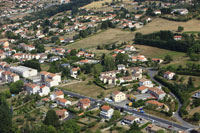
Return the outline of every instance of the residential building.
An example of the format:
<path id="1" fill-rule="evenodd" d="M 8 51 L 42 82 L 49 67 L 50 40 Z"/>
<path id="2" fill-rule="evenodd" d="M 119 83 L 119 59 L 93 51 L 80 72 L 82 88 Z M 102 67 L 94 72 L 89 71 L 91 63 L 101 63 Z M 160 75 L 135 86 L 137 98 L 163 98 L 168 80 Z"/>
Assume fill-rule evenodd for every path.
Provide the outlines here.
<path id="1" fill-rule="evenodd" d="M 65 107 L 69 105 L 71 105 L 71 101 L 68 100 L 63 98 L 56 98 L 56 102 L 57 104 L 62 106 Z"/>
<path id="2" fill-rule="evenodd" d="M 122 71 L 120 70 L 126 70 L 126 69 L 125 65 L 121 64 L 117 65 L 118 70 Z"/>
<path id="3" fill-rule="evenodd" d="M 146 93 L 147 93 L 148 89 L 149 88 L 145 86 L 141 86 L 137 88 L 138 92 L 143 94 Z"/>
<path id="4" fill-rule="evenodd" d="M 39 92 L 40 91 L 40 87 L 39 86 L 35 84 L 27 83 L 26 85 L 25 83 L 25 88 L 28 93 L 31 94 L 35 94 Z"/>
<path id="5" fill-rule="evenodd" d="M 41 87 L 40 85 L 40 90 L 39 95 L 41 96 L 45 96 L 49 94 L 50 92 L 50 88 L 48 86 L 42 85 Z"/>
<path id="6" fill-rule="evenodd" d="M 162 89 L 154 87 L 148 89 L 148 93 L 149 93 L 156 97 L 157 99 L 161 99 L 162 100 L 166 95 L 166 94 Z"/>
<path id="7" fill-rule="evenodd" d="M 112 93 L 112 98 L 114 101 L 115 102 L 121 102 L 125 100 L 126 100 L 126 94 L 122 92 L 118 91 Z"/>
<path id="8" fill-rule="evenodd" d="M 64 98 L 64 94 L 63 91 L 55 91 L 54 93 L 50 95 L 50 99 L 53 100 L 57 99 L 58 98 Z"/>
<path id="9" fill-rule="evenodd" d="M 127 51 L 131 51 L 129 52 L 136 51 L 135 47 L 132 45 L 126 45 L 125 49 L 123 50 Z"/>
<path id="10" fill-rule="evenodd" d="M 84 99 L 80 99 L 79 103 L 78 101 L 78 106 L 83 109 L 86 109 L 90 107 L 90 99 L 86 98 Z"/>
<path id="11" fill-rule="evenodd" d="M 148 105 L 152 105 L 155 106 L 159 108 L 161 108 L 165 105 L 164 104 L 159 102 L 155 100 L 148 100 L 150 101 L 146 101 L 147 106 Z"/>
<path id="12" fill-rule="evenodd" d="M 70 71 L 71 76 L 70 74 L 70 76 L 76 79 L 78 75 L 78 71 L 81 69 L 78 67 L 76 68 L 72 68 Z"/>
<path id="13" fill-rule="evenodd" d="M 164 78 L 171 80 L 172 80 L 175 75 L 175 73 L 174 72 L 166 71 L 164 74 Z"/>
<path id="14" fill-rule="evenodd" d="M 140 122 L 140 118 L 130 115 L 128 115 L 124 117 L 123 122 L 126 124 L 131 125 L 135 122 L 138 122 L 136 123 Z"/>
<path id="15" fill-rule="evenodd" d="M 141 79 L 139 83 L 140 86 L 153 87 L 153 84 L 151 80 L 145 79 Z"/>
<path id="16" fill-rule="evenodd" d="M 101 108 L 100 116 L 104 118 L 105 119 L 110 119 L 112 116 L 114 112 L 114 108 L 113 110 L 109 105 L 103 105 Z"/>
<path id="17" fill-rule="evenodd" d="M 1 76 L 2 74 L 1 78 L 3 82 L 7 82 L 10 83 L 15 82 L 19 80 L 20 80 L 19 76 L 16 74 L 9 71 L 6 71 L 2 72 Z"/>
<path id="18" fill-rule="evenodd" d="M 68 111 L 65 109 L 60 109 L 62 110 L 57 110 L 56 112 L 57 116 L 58 114 L 59 120 L 63 121 L 62 120 L 66 119 L 69 115 Z"/>

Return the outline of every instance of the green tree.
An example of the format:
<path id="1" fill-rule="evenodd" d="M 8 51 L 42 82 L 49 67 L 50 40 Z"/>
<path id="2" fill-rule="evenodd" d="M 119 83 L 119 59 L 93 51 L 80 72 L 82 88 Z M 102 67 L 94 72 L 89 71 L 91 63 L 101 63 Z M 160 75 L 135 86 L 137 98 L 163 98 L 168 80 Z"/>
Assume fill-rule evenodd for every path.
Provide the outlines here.
<path id="1" fill-rule="evenodd" d="M 174 60 L 173 59 L 170 55 L 166 55 L 164 59 L 165 62 L 166 60 L 166 63 L 169 63 Z"/>
<path id="2" fill-rule="evenodd" d="M 197 112 L 193 114 L 193 120 L 195 121 L 199 121 L 200 119 L 200 113 Z"/>
<path id="3" fill-rule="evenodd" d="M 115 61 L 116 61 L 116 64 L 127 64 L 128 62 L 128 60 L 129 58 L 127 54 L 118 53 L 120 54 L 117 54 Z"/>
<path id="4" fill-rule="evenodd" d="M 44 124 L 47 125 L 51 125 L 55 127 L 59 125 L 59 118 L 54 110 L 49 110 L 46 115 L 45 119 L 44 120 Z"/>
<path id="5" fill-rule="evenodd" d="M 9 133 L 11 132 L 12 124 L 12 117 L 11 110 L 8 105 L 5 99 L 5 96 L 4 95 L 0 93 L 0 121 L 1 119 L 0 126 L 0 133 Z"/>
<path id="6" fill-rule="evenodd" d="M 77 123 L 74 121 L 73 120 L 69 120 L 64 123 L 63 128 L 64 128 L 64 132 L 67 132 L 67 133 L 69 132 L 69 133 L 72 132 L 72 133 L 80 133 L 80 129 L 81 129 L 79 125 L 77 125 Z M 67 132 L 67 131 L 69 131 Z"/>
<path id="7" fill-rule="evenodd" d="M 92 69 L 94 70 L 92 70 L 94 75 L 96 75 L 100 74 L 103 70 L 103 66 L 100 64 L 95 64 Z"/>
<path id="8" fill-rule="evenodd" d="M 108 55 L 106 55 L 104 59 L 104 64 L 107 71 L 112 70 L 115 68 L 115 64 L 114 59 L 112 56 Z"/>
<path id="9" fill-rule="evenodd" d="M 188 85 L 189 87 L 193 87 L 194 85 L 192 77 L 189 77 L 188 81 Z"/>
<path id="10" fill-rule="evenodd" d="M 13 94 L 17 94 L 22 91 L 22 86 L 23 88 L 24 82 L 21 80 L 19 80 L 13 83 L 11 83 L 9 87 L 10 87 L 10 92 Z"/>
<path id="11" fill-rule="evenodd" d="M 178 32 L 182 32 L 184 29 L 184 27 L 180 26 L 178 26 Z"/>

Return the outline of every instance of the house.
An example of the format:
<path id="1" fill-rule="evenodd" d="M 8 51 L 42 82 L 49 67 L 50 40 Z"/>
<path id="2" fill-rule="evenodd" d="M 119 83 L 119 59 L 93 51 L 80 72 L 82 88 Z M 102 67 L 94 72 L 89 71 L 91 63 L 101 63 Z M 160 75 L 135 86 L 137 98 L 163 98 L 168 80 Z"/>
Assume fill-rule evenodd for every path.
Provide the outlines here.
<path id="1" fill-rule="evenodd" d="M 153 87 L 153 84 L 151 80 L 145 79 L 141 79 L 139 83 L 140 86 Z"/>
<path id="2" fill-rule="evenodd" d="M 137 91 L 142 94 L 146 93 L 148 91 L 148 87 L 144 86 L 141 86 L 137 88 Z"/>
<path id="3" fill-rule="evenodd" d="M 82 99 L 80 99 L 79 103 L 78 101 L 78 106 L 83 109 L 86 109 L 90 107 L 90 99 L 86 98 Z"/>
<path id="4" fill-rule="evenodd" d="M 140 118 L 130 115 L 128 115 L 124 117 L 123 122 L 128 125 L 132 125 L 134 122 L 138 122 L 136 123 L 140 122 Z"/>
<path id="5" fill-rule="evenodd" d="M 105 119 L 110 119 L 112 116 L 114 112 L 114 108 L 113 110 L 109 105 L 103 105 L 101 108 L 100 116 L 104 118 Z"/>
<path id="6" fill-rule="evenodd" d="M 70 71 L 71 76 L 70 74 L 70 76 L 76 79 L 78 75 L 78 71 L 81 69 L 78 67 L 76 68 L 72 68 Z"/>
<path id="7" fill-rule="evenodd" d="M 124 70 L 126 69 L 125 65 L 122 64 L 118 64 L 120 65 L 117 65 L 118 70 L 121 70 L 119 71 Z"/>
<path id="8" fill-rule="evenodd" d="M 115 49 L 114 52 L 116 54 L 120 53 L 125 54 L 125 51 L 123 50 Z"/>
<path id="9" fill-rule="evenodd" d="M 136 51 L 135 47 L 132 45 L 126 45 L 125 49 L 123 50 L 128 51 L 132 52 L 130 51 Z"/>
<path id="10" fill-rule="evenodd" d="M 180 35 L 176 35 L 175 37 L 174 35 L 174 40 L 178 41 L 181 40 L 182 40 L 182 36 Z"/>
<path id="11" fill-rule="evenodd" d="M 51 87 L 59 85 L 59 84 L 61 81 L 61 76 L 57 74 L 49 73 L 51 72 L 42 71 L 41 73 L 40 71 L 41 82 L 49 87 Z"/>
<path id="12" fill-rule="evenodd" d="M 50 99 L 53 100 L 57 99 L 58 98 L 64 98 L 64 94 L 63 91 L 55 91 L 51 96 L 50 94 Z"/>
<path id="13" fill-rule="evenodd" d="M 177 13 L 175 14 L 185 15 L 189 13 L 188 9 L 173 9 L 172 14 L 174 14 Z"/>
<path id="14" fill-rule="evenodd" d="M 25 87 L 26 91 L 30 94 L 35 94 L 39 92 L 40 91 L 40 87 L 38 85 L 30 83 L 28 83 L 24 85 L 26 86 Z"/>
<path id="15" fill-rule="evenodd" d="M 49 78 L 48 77 L 45 81 L 45 85 L 49 87 L 51 87 L 59 85 L 60 84 L 56 81 Z"/>
<path id="16" fill-rule="evenodd" d="M 71 105 L 71 101 L 68 100 L 63 98 L 56 98 L 56 102 L 57 104 L 62 106 L 65 107 L 68 105 Z"/>
<path id="17" fill-rule="evenodd" d="M 175 75 L 175 73 L 174 72 L 166 71 L 164 74 L 164 78 L 171 80 L 172 80 Z"/>
<path id="18" fill-rule="evenodd" d="M 159 58 L 152 58 L 152 61 L 158 63 L 159 64 L 163 62 L 163 60 Z"/>
<path id="19" fill-rule="evenodd" d="M 156 10 L 155 9 L 154 14 L 159 15 L 161 14 L 161 11 L 160 10 Z"/>
<path id="20" fill-rule="evenodd" d="M 146 101 L 147 106 L 148 105 L 152 105 L 155 106 L 159 108 L 161 108 L 165 105 L 164 104 L 159 102 L 155 100 L 148 100 L 150 101 Z"/>
<path id="21" fill-rule="evenodd" d="M 122 92 L 118 91 L 112 93 L 112 98 L 114 101 L 115 102 L 120 102 L 126 100 L 126 94 Z"/>
<path id="22" fill-rule="evenodd" d="M 155 87 L 150 88 L 148 89 L 148 93 L 149 93 L 156 97 L 156 99 L 161 99 L 162 100 L 166 95 L 166 94 L 162 89 Z"/>
<path id="23" fill-rule="evenodd" d="M 13 73 L 10 71 L 4 71 L 3 73 L 2 71 L 1 78 L 3 82 L 7 82 L 10 83 L 15 82 L 21 79 L 19 77 L 18 75 Z"/>
<path id="24" fill-rule="evenodd" d="M 50 88 L 48 86 L 42 85 L 41 87 L 40 85 L 40 90 L 39 95 L 41 96 L 45 96 L 49 94 L 50 92 Z"/>
<path id="25" fill-rule="evenodd" d="M 60 121 L 61 119 L 61 121 L 67 118 L 69 115 L 68 111 L 65 109 L 60 109 L 62 110 L 57 110 L 56 113 L 59 118 Z"/>

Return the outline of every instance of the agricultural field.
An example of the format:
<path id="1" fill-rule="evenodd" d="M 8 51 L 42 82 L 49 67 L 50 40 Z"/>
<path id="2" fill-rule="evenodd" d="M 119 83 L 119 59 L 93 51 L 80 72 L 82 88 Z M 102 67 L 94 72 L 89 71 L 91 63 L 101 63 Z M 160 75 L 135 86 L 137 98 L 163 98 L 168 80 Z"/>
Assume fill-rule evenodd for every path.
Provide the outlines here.
<path id="1" fill-rule="evenodd" d="M 87 49 L 97 47 L 95 46 L 100 45 L 107 44 L 117 42 L 123 42 L 132 41 L 132 40 L 134 36 L 134 32 L 119 30 L 121 29 L 109 29 L 105 31 L 103 31 L 101 32 L 86 38 L 71 44 L 67 45 L 66 48 L 70 48 L 70 49 L 74 48 L 78 49 L 83 48 Z"/>
<path id="2" fill-rule="evenodd" d="M 179 22 L 171 21 L 159 18 L 155 18 L 157 19 L 152 19 L 154 20 L 150 23 L 146 25 L 142 28 L 137 30 L 136 32 L 140 32 L 144 34 L 148 34 L 154 32 L 162 30 L 170 30 L 174 32 L 176 32 L 179 25 L 180 26 L 184 27 L 184 32 L 199 31 L 200 31 L 200 25 L 199 20 L 194 19 L 186 22 Z"/>

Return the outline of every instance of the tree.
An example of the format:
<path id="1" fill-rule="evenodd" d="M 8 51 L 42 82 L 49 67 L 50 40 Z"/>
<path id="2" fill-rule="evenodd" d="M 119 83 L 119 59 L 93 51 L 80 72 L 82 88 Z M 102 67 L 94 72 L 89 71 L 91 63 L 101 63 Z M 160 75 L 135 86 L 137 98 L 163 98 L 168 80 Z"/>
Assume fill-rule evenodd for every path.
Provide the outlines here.
<path id="1" fill-rule="evenodd" d="M 157 131 L 155 132 L 157 133 L 165 133 L 165 131 L 161 129 Z"/>
<path id="2" fill-rule="evenodd" d="M 116 119 L 120 118 L 121 114 L 120 116 L 120 111 L 116 110 L 115 109 L 112 117 L 112 120 L 116 120 Z"/>
<path id="3" fill-rule="evenodd" d="M 184 27 L 180 26 L 178 26 L 178 32 L 182 32 L 184 29 Z"/>
<path id="4" fill-rule="evenodd" d="M 121 91 L 128 91 L 128 88 L 124 86 L 121 88 Z"/>
<path id="5" fill-rule="evenodd" d="M 193 120 L 195 121 L 199 121 L 200 119 L 200 113 L 197 112 L 193 114 Z"/>
<path id="6" fill-rule="evenodd" d="M 166 63 L 169 63 L 174 60 L 173 59 L 170 55 L 166 55 L 164 59 L 165 62 L 166 60 Z"/>
<path id="7" fill-rule="evenodd" d="M 93 74 L 96 75 L 100 74 L 103 70 L 103 66 L 100 64 L 95 64 L 92 69 L 93 69 Z"/>
<path id="8" fill-rule="evenodd" d="M 194 85 L 192 77 L 189 77 L 188 81 L 188 85 L 189 87 L 193 87 Z"/>
<path id="9" fill-rule="evenodd" d="M 45 119 L 43 123 L 46 125 L 51 125 L 55 127 L 59 125 L 59 118 L 54 110 L 49 110 L 46 115 Z"/>
<path id="10" fill-rule="evenodd" d="M 10 87 L 10 92 L 13 94 L 17 94 L 22 91 L 22 86 L 23 88 L 24 82 L 21 80 L 19 80 L 13 83 L 11 83 L 9 87 Z"/>
<path id="11" fill-rule="evenodd" d="M 0 126 L 0 132 L 3 133 L 9 133 L 11 132 L 12 124 L 12 117 L 11 110 L 8 105 L 5 99 L 5 96 L 4 95 L 0 93 L 0 121 L 1 119 Z"/>
<path id="12" fill-rule="evenodd" d="M 104 64 L 107 71 L 113 70 L 115 68 L 115 64 L 114 59 L 112 56 L 108 55 L 106 55 L 104 59 Z"/>
<path id="13" fill-rule="evenodd" d="M 117 54 L 115 61 L 116 61 L 116 64 L 127 64 L 128 62 L 128 60 L 129 58 L 127 54 L 118 53 L 120 54 Z"/>
<path id="14" fill-rule="evenodd" d="M 40 73 L 41 69 L 40 64 L 37 60 L 30 60 L 23 62 L 23 64 L 21 65 L 35 69 L 37 69 Z"/>
<path id="15" fill-rule="evenodd" d="M 140 130 L 140 129 L 137 123 L 135 121 L 131 126 L 127 133 L 142 133 Z"/>
<path id="16" fill-rule="evenodd" d="M 38 133 L 57 133 L 57 130 L 55 129 L 56 128 L 51 125 L 48 126 L 43 124 L 42 125 L 39 129 L 38 127 Z"/>
<path id="17" fill-rule="evenodd" d="M 67 131 L 69 131 L 69 133 L 75 133 L 80 133 L 80 129 L 81 129 L 79 125 L 78 126 L 76 122 L 72 120 L 69 120 L 65 122 L 63 126 L 64 130 L 64 132 L 68 133 Z M 71 131 L 72 131 L 73 132 L 71 132 Z"/>
<path id="18" fill-rule="evenodd" d="M 177 73 L 173 78 L 173 80 L 177 81 L 179 77 L 178 77 Z"/>

